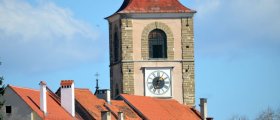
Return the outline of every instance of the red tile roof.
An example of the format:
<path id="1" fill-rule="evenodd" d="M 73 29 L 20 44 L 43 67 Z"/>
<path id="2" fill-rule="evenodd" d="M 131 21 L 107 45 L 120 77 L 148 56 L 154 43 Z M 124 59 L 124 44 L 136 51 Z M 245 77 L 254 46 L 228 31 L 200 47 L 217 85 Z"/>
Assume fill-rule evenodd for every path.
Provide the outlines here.
<path id="1" fill-rule="evenodd" d="M 93 118 L 97 119 L 101 119 L 101 111 L 111 111 L 112 115 L 112 119 L 117 119 L 118 112 L 120 111 L 124 112 L 125 118 L 127 120 L 140 120 L 141 118 L 126 104 L 122 101 L 112 100 L 110 105 L 105 102 L 105 100 L 97 98 L 89 89 L 79 89 L 75 88 L 75 97 L 77 101 L 78 102 L 90 113 Z"/>
<path id="2" fill-rule="evenodd" d="M 191 13 L 196 12 L 184 6 L 177 0 L 124 0 L 123 4 L 122 5 L 117 12 L 118 13 Z"/>
<path id="3" fill-rule="evenodd" d="M 104 107 L 105 101 L 103 101 L 99 99 L 93 94 L 91 92 L 89 89 L 76 89 L 75 87 L 75 98 L 95 119 L 101 119 L 101 111 L 105 111 L 108 110 Z"/>
<path id="4" fill-rule="evenodd" d="M 169 99 L 160 99 L 149 97 L 139 96 L 123 94 L 120 96 L 129 104 L 139 112 L 140 112 L 145 119 L 158 120 L 162 119 L 175 120 L 198 120 L 202 119 L 200 117 L 194 109 L 188 106 L 180 104 L 180 103 L 175 100 Z"/>
<path id="5" fill-rule="evenodd" d="M 116 120 L 119 112 L 123 112 L 126 120 L 140 120 L 141 118 L 155 120 L 153 119 L 185 120 L 201 120 L 198 112 L 192 108 L 188 106 L 183 105 L 179 103 L 175 100 L 169 99 L 159 99 L 150 97 L 130 95 L 122 94 L 121 97 L 125 100 L 111 100 L 111 104 L 106 103 L 104 99 L 99 99 L 88 89 L 75 89 L 75 97 L 77 102 L 83 106 L 94 119 L 101 119 L 101 111 L 110 111 L 112 114 L 111 119 Z M 74 119 L 65 109 L 60 106 L 59 100 L 55 94 L 49 90 L 47 92 L 47 113 L 46 117 L 40 109 L 40 91 L 27 88 L 22 88 L 9 85 L 10 88 L 35 112 L 44 120 L 49 120 L 56 119 L 54 120 L 75 119 L 81 119 L 78 113 Z"/>
<path id="6" fill-rule="evenodd" d="M 73 85 L 71 84 L 75 82 L 73 80 L 62 80 L 60 84 L 61 86 L 65 86 L 70 85 L 68 86 Z"/>
<path id="7" fill-rule="evenodd" d="M 112 100 L 111 103 L 111 105 L 108 105 L 108 108 L 114 113 L 112 114 L 118 115 L 118 111 L 119 113 L 120 111 L 124 113 L 125 120 L 142 120 L 133 109 L 128 106 L 123 100 Z"/>
<path id="8" fill-rule="evenodd" d="M 26 88 L 22 88 L 14 86 L 9 85 L 8 87 L 10 87 L 27 105 L 43 119 L 46 120 L 52 120 L 54 119 L 59 120 L 74 119 L 65 109 L 61 107 L 59 101 L 58 102 L 55 98 L 57 97 L 50 91 L 47 91 L 47 115 L 45 116 L 43 112 L 40 109 L 40 91 L 32 89 Z"/>

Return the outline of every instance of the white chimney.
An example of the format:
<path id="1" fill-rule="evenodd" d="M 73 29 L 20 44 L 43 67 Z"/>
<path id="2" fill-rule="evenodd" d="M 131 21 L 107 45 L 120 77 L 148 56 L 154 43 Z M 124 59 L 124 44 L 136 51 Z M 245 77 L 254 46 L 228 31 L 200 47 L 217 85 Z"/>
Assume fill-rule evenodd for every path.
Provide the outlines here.
<path id="1" fill-rule="evenodd" d="M 108 111 L 101 111 L 101 120 L 111 120 L 111 113 Z"/>
<path id="2" fill-rule="evenodd" d="M 111 103 L 110 100 L 111 102 L 110 94 L 110 90 L 107 90 L 106 93 L 106 101 L 109 105 Z"/>
<path id="3" fill-rule="evenodd" d="M 47 95 L 46 90 L 46 83 L 43 81 L 42 81 L 39 83 L 40 87 L 40 106 L 41 112 L 42 110 L 45 115 L 47 114 L 47 98 L 46 93 Z"/>
<path id="4" fill-rule="evenodd" d="M 75 100 L 74 85 L 74 81 L 72 80 L 62 80 L 60 86 L 61 84 L 61 106 L 68 112 L 73 116 L 71 117 L 75 117 Z"/>
<path id="5" fill-rule="evenodd" d="M 207 116 L 208 116 L 207 113 L 207 99 L 205 98 L 200 98 L 200 106 L 199 104 L 200 108 L 200 112 L 201 114 L 202 120 L 206 120 Z"/>
<path id="6" fill-rule="evenodd" d="M 118 112 L 118 120 L 124 120 L 124 116 L 123 112 Z"/>

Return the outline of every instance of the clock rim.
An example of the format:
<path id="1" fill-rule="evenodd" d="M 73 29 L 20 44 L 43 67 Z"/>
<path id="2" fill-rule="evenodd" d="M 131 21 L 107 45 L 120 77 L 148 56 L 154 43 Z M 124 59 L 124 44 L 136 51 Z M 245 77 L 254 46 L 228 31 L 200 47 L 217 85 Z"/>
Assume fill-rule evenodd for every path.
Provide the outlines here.
<path id="1" fill-rule="evenodd" d="M 168 80 L 170 83 L 167 90 L 161 94 L 157 94 L 154 92 L 153 92 L 148 88 L 148 89 L 152 94 L 157 95 L 162 95 L 169 91 L 171 88 L 171 82 L 170 75 L 169 75 L 165 72 L 161 70 L 155 70 L 149 74 L 148 77 L 148 79 L 150 75 L 151 77 L 152 73 L 154 73 L 158 71 L 162 72 L 167 75 L 168 79 Z M 149 87 L 148 85 L 150 84 L 146 84 L 146 87 Z M 155 78 L 158 77 L 157 75 Z M 148 81 L 147 79 L 146 82 Z M 152 83 L 152 85 L 153 85 L 153 84 Z"/>
<path id="2" fill-rule="evenodd" d="M 145 69 L 143 69 L 144 77 L 144 87 L 143 85 L 144 89 L 144 96 L 148 96 L 158 98 L 173 98 L 173 78 L 172 80 L 173 76 L 172 75 L 174 67 L 141 67 Z M 166 95 L 157 95 L 150 92 L 146 86 L 147 86 L 147 71 L 157 71 L 158 70 L 169 71 L 165 73 L 170 73 L 166 75 L 169 75 L 170 87 L 169 91 L 171 91 Z M 151 73 L 153 72 L 149 72 Z"/>

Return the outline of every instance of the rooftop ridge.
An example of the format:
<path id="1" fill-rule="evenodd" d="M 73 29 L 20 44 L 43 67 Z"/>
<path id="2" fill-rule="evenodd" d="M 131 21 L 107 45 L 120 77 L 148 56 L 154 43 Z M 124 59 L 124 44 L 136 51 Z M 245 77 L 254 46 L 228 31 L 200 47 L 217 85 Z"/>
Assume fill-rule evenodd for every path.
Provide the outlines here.
<path id="1" fill-rule="evenodd" d="M 88 88 L 75 88 L 75 90 L 91 90 Z"/>
<path id="2" fill-rule="evenodd" d="M 195 13 L 195 11 L 190 9 L 186 7 L 178 0 L 124 0 L 123 4 L 121 6 L 115 13 Z"/>
<path id="3" fill-rule="evenodd" d="M 8 84 L 8 86 L 21 89 L 31 90 L 39 92 L 39 90 L 33 88 L 23 87 L 16 86 Z"/>

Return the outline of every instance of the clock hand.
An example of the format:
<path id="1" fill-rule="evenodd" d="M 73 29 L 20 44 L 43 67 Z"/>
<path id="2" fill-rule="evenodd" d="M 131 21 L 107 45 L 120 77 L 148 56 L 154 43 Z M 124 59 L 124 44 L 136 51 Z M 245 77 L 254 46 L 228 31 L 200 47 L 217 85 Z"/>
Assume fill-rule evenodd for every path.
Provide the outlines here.
<path id="1" fill-rule="evenodd" d="M 163 75 L 165 74 L 162 74 L 160 78 L 160 80 L 163 80 Z"/>

